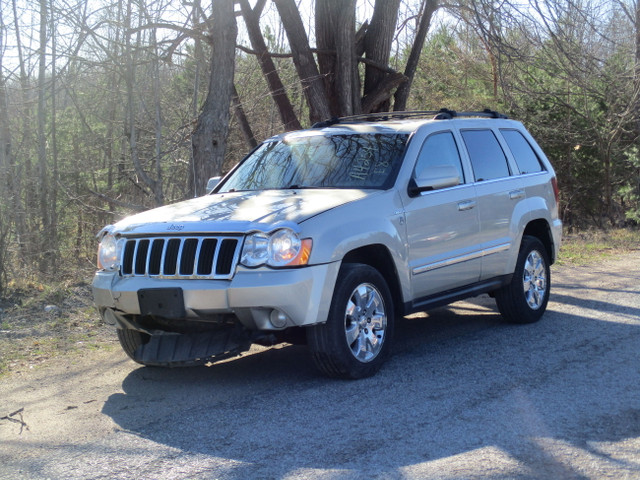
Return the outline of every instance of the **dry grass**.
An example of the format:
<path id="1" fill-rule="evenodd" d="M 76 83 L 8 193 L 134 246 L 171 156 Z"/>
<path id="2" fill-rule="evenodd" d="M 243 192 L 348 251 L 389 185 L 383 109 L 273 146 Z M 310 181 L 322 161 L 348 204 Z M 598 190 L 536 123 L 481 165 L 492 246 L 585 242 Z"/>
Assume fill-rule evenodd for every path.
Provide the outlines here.
<path id="1" fill-rule="evenodd" d="M 115 335 L 112 329 L 101 324 L 98 313 L 93 306 L 90 285 L 87 281 L 72 283 L 64 282 L 46 284 L 30 281 L 11 281 L 8 286 L 3 297 L 0 301 L 0 377 L 9 372 L 32 368 L 43 363 L 58 355 L 88 349 L 102 348 L 114 343 Z"/>
<path id="2" fill-rule="evenodd" d="M 578 265 L 582 265 L 592 263 L 617 254 L 638 251 L 640 256 L 640 230 L 636 229 L 617 229 L 605 231 L 589 231 L 569 234 L 565 234 L 558 261 L 559 264 Z"/>

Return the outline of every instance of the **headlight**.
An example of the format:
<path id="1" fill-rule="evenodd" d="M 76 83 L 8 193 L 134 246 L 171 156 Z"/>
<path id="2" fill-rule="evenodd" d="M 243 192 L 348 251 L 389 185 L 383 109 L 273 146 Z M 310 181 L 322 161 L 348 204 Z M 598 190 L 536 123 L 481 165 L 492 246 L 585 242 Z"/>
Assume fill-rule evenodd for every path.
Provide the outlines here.
<path id="1" fill-rule="evenodd" d="M 272 234 L 269 241 L 269 265 L 274 266 L 284 266 L 288 264 L 296 257 L 300 251 L 302 242 L 297 234 L 291 230 L 287 229 L 281 229 Z"/>
<path id="2" fill-rule="evenodd" d="M 114 235 L 109 234 L 105 234 L 100 242 L 98 249 L 98 268 L 111 271 L 115 270 L 119 267 L 118 263 L 119 255 L 118 243 Z"/>
<path id="3" fill-rule="evenodd" d="M 249 235 L 245 240 L 241 258 L 241 263 L 246 266 L 253 267 L 264 265 L 275 267 L 300 266 L 308 263 L 312 245 L 311 239 L 300 239 L 299 235 L 291 229 L 285 228 L 266 234 L 260 232 Z"/>
<path id="4" fill-rule="evenodd" d="M 259 233 L 255 233 L 248 236 L 245 241 L 241 257 L 241 263 L 249 267 L 255 267 L 266 263 L 268 259 L 268 249 L 269 239 L 265 234 Z"/>

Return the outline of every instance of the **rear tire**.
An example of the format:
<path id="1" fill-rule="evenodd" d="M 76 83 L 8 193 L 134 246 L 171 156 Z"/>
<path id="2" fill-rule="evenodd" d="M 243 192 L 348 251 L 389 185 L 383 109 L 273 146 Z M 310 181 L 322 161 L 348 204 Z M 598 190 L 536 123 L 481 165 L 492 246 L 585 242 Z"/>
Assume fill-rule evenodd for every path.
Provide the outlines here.
<path id="1" fill-rule="evenodd" d="M 495 297 L 498 308 L 504 319 L 508 322 L 522 324 L 537 322 L 545 312 L 548 301 L 551 282 L 550 276 L 549 257 L 546 249 L 538 238 L 531 236 L 524 236 L 521 245 L 514 273 L 511 282 L 497 291 Z"/>
<path id="2" fill-rule="evenodd" d="M 327 322 L 310 327 L 307 332 L 309 346 L 312 352 L 313 359 L 318 369 L 327 376 L 337 378 L 355 379 L 367 377 L 376 373 L 390 354 L 393 339 L 394 325 L 394 307 L 389 288 L 383 276 L 373 267 L 362 264 L 344 264 L 339 272 L 331 304 Z"/>
<path id="3" fill-rule="evenodd" d="M 120 343 L 123 349 L 128 356 L 137 363 L 145 365 L 144 363 L 135 358 L 134 354 L 139 346 L 148 343 L 149 339 L 149 335 L 132 329 L 122 328 L 117 328 L 117 335 Z"/>

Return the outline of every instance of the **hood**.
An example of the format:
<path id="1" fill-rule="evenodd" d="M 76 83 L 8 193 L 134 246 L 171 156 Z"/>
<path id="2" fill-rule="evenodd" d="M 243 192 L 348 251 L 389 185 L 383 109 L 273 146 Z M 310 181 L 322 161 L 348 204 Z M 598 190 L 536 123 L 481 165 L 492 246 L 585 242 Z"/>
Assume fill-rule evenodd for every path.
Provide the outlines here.
<path id="1" fill-rule="evenodd" d="M 115 224 L 114 232 L 126 233 L 230 232 L 243 232 L 251 230 L 270 230 L 282 223 L 299 223 L 318 214 L 346 203 L 362 198 L 371 193 L 370 191 L 337 189 L 310 189 L 308 190 L 271 190 L 225 193 L 208 195 L 143 212 L 126 218 Z"/>

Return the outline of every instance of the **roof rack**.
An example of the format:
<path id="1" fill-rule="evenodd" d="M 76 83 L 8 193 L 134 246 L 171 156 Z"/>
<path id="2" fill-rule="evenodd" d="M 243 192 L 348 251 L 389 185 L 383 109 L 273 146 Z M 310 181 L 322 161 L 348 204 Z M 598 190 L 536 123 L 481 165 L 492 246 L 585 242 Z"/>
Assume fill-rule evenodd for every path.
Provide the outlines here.
<path id="1" fill-rule="evenodd" d="M 439 110 L 423 111 L 376 112 L 376 113 L 363 114 L 341 117 L 335 117 L 329 120 L 315 123 L 311 128 L 322 128 L 342 123 L 355 122 L 389 121 L 395 119 L 422 118 L 426 118 L 430 117 L 435 120 L 441 120 L 450 119 L 458 117 L 477 117 L 503 119 L 507 119 L 508 116 L 489 109 L 485 109 L 481 111 L 458 112 L 444 108 Z"/>
<path id="2" fill-rule="evenodd" d="M 442 119 L 451 119 L 457 117 L 480 117 L 487 118 L 504 119 L 508 119 L 508 116 L 492 110 L 488 109 L 488 108 L 481 111 L 458 112 L 444 108 L 442 108 L 434 118 L 439 120 Z"/>

